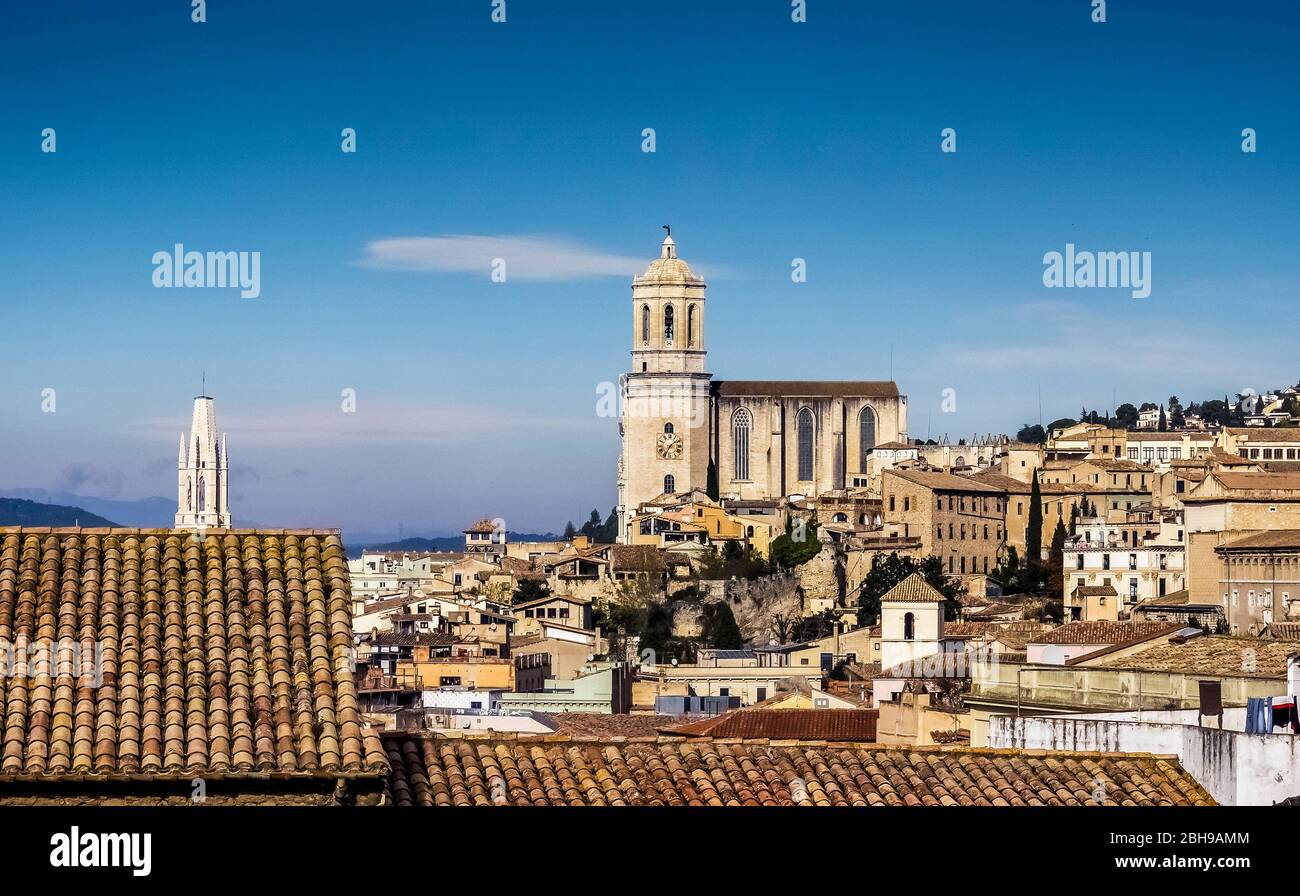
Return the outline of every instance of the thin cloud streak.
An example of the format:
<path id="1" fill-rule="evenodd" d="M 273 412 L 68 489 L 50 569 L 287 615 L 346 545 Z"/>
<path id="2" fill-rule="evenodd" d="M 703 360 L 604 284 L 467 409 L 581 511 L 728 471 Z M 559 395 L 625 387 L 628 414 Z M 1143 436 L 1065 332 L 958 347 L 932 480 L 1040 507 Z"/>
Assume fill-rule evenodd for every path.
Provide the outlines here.
<path id="1" fill-rule="evenodd" d="M 507 280 L 544 281 L 566 281 L 611 277 L 630 278 L 641 274 L 655 256 L 651 254 L 632 256 L 606 252 L 569 237 L 550 235 L 481 235 L 448 234 L 436 236 L 414 236 L 377 239 L 366 243 L 360 266 L 378 269 L 492 275 L 494 259 L 504 259 Z M 733 271 L 723 266 L 703 265 L 690 261 L 695 273 L 707 279 L 738 279 Z"/>
<path id="2" fill-rule="evenodd" d="M 402 237 L 372 240 L 366 244 L 362 266 L 386 269 L 454 273 L 478 273 L 485 277 L 492 274 L 494 259 L 504 259 L 507 279 L 530 280 L 569 280 L 605 277 L 632 277 L 644 270 L 649 259 L 614 254 L 586 246 L 571 238 L 541 235 L 450 235 Z"/>
<path id="3" fill-rule="evenodd" d="M 292 409 L 282 413 L 220 413 L 218 427 L 242 444 L 295 444 L 328 440 L 330 445 L 353 442 L 453 442 L 530 430 L 571 432 L 594 429 L 610 422 L 596 417 L 594 404 L 591 418 L 553 417 L 521 414 L 513 410 L 450 404 L 368 403 L 359 401 L 356 413 L 345 413 L 336 406 L 332 409 L 313 407 Z M 125 431 L 134 436 L 175 439 L 175 434 L 188 428 L 188 418 L 143 418 Z"/>

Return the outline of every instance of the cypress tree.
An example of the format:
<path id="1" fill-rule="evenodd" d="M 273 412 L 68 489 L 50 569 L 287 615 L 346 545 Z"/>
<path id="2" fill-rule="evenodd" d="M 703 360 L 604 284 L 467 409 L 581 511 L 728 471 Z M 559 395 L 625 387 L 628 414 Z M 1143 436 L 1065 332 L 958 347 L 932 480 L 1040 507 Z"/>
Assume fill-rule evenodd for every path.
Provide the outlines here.
<path id="1" fill-rule="evenodd" d="M 1041 492 L 1037 470 L 1034 470 L 1031 492 L 1031 505 L 1029 513 L 1026 535 L 1026 563 L 1031 579 L 1036 581 L 1038 572 L 1042 562 L 1041 552 L 1042 542 L 1042 505 Z"/>

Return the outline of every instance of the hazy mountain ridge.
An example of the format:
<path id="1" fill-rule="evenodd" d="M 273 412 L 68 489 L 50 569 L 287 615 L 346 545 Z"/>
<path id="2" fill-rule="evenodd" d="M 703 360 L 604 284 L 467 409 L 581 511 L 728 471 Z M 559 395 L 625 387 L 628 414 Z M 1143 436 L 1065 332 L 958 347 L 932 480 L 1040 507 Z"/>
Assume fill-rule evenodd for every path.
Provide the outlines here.
<path id="1" fill-rule="evenodd" d="M 99 498 L 37 488 L 0 489 L 0 498 L 17 499 L 48 505 L 79 508 L 99 518 L 116 520 L 120 526 L 143 528 L 170 528 L 175 523 L 176 501 L 158 497 L 145 498 L 134 501 Z"/>
<path id="2" fill-rule="evenodd" d="M 20 498 L 0 498 L 0 524 L 5 526 L 62 527 L 80 526 L 88 528 L 117 527 L 116 523 L 76 506 L 43 503 Z"/>

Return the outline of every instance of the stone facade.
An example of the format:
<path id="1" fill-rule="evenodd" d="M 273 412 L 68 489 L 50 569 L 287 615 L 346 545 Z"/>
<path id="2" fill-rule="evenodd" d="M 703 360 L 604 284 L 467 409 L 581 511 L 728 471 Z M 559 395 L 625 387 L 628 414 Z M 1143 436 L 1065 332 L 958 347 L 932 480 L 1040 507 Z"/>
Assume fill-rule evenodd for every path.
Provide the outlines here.
<path id="1" fill-rule="evenodd" d="M 940 556 L 948 575 L 961 579 L 973 593 L 982 593 L 984 577 L 996 568 L 999 551 L 1005 541 L 1006 494 L 1000 488 L 980 482 L 979 478 L 927 471 L 886 471 L 881 479 L 885 521 L 903 538 L 920 538 L 922 556 Z"/>
<path id="2" fill-rule="evenodd" d="M 191 431 L 188 442 L 182 433 L 178 456 L 178 509 L 175 519 L 175 528 L 200 529 L 230 528 L 229 493 L 229 467 L 224 433 L 218 441 L 213 398 L 199 395 L 194 400 Z"/>
<path id="3" fill-rule="evenodd" d="M 875 445 L 907 440 L 907 401 L 893 382 L 847 382 L 715 381 L 707 370 L 705 334 L 705 284 L 677 254 L 671 235 L 662 243 L 661 254 L 632 285 L 632 370 L 621 378 L 621 450 L 618 479 L 620 540 L 629 542 L 629 522 L 640 505 L 663 494 L 715 489 L 718 497 L 757 499 L 794 495 L 810 496 L 864 482 L 869 475 L 869 453 Z"/>

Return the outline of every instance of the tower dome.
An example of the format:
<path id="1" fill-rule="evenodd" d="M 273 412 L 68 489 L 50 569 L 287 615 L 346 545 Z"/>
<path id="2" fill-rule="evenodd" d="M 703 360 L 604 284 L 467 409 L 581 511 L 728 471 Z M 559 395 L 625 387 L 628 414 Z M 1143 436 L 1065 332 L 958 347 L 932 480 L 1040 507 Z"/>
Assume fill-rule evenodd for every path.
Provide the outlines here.
<path id="1" fill-rule="evenodd" d="M 653 261 L 642 275 L 635 280 L 636 283 L 696 283 L 704 281 L 695 275 L 689 265 L 677 256 L 675 243 L 670 234 L 664 239 L 661 249 L 661 256 Z"/>

